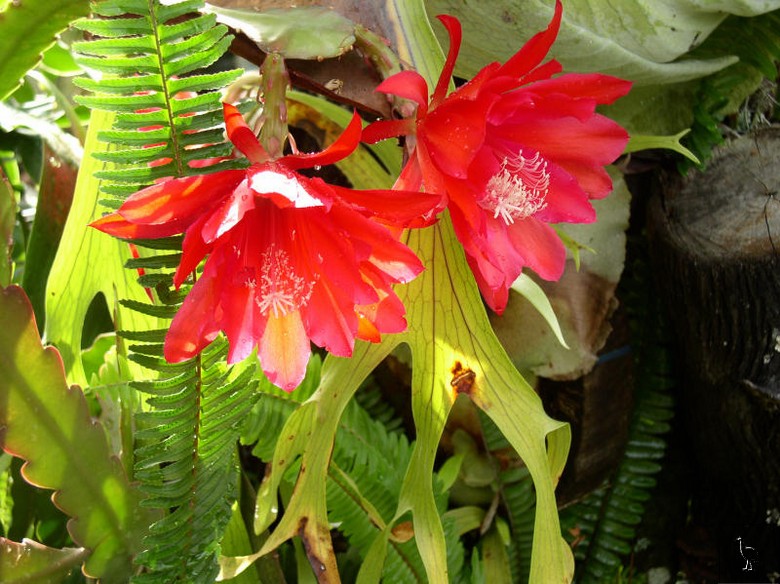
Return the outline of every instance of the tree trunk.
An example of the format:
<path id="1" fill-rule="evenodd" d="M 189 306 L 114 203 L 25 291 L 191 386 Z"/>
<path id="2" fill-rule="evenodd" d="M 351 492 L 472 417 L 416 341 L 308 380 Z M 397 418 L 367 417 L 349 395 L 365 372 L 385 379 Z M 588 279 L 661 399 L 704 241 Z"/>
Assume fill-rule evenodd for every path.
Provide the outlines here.
<path id="1" fill-rule="evenodd" d="M 732 581 L 762 581 L 768 572 L 780 570 L 780 272 L 780 128 L 772 128 L 732 141 L 719 150 L 705 173 L 693 173 L 687 179 L 672 181 L 660 195 L 651 200 L 648 211 L 648 227 L 656 277 L 671 318 L 683 381 L 679 416 L 692 455 L 695 516 L 718 540 L 720 578 Z M 752 554 L 758 559 L 748 562 L 745 556 Z"/>

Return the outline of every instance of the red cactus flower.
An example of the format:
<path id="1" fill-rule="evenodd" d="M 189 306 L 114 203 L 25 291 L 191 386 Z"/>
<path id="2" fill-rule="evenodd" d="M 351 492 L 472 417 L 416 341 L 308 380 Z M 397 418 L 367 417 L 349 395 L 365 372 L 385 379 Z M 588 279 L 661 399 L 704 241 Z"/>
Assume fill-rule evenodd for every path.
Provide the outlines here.
<path id="1" fill-rule="evenodd" d="M 451 16 L 439 16 L 450 36 L 450 48 L 445 65 L 429 103 L 427 82 L 416 72 L 404 71 L 386 79 L 377 90 L 417 102 L 416 118 L 375 122 L 366 128 L 362 138 L 368 143 L 399 135 L 416 136 L 415 149 L 396 186 L 406 189 L 424 187 L 425 191 L 446 194 L 453 225 L 483 295 L 489 306 L 499 314 L 505 309 L 509 288 L 526 265 L 546 280 L 559 279 L 565 265 L 565 248 L 550 223 L 568 222 L 583 223 L 595 221 L 595 213 L 588 199 L 605 197 L 613 187 L 605 167 L 621 154 L 629 136 L 616 122 L 594 112 L 597 105 L 610 103 L 629 92 L 630 82 L 600 74 L 568 74 L 552 77 L 562 69 L 555 59 L 541 65 L 557 35 L 562 15 L 561 1 L 557 0 L 553 19 L 546 30 L 534 36 L 504 64 L 493 63 L 481 69 L 471 81 L 446 95 L 461 41 L 461 24 Z"/>
<path id="2" fill-rule="evenodd" d="M 207 255 L 205 266 L 173 321 L 165 340 L 164 353 L 169 362 L 180 362 L 197 354 L 222 331 L 230 343 L 228 362 L 239 362 L 257 348 L 262 368 L 270 380 L 287 391 L 297 386 L 304 376 L 312 342 L 339 356 L 351 356 L 356 337 L 377 342 L 381 334 L 405 330 L 404 309 L 391 284 L 411 281 L 423 268 L 416 255 L 392 235 L 387 226 L 423 225 L 440 202 L 440 196 L 398 191 L 356 191 L 300 175 L 297 170 L 333 163 L 346 157 L 360 144 L 361 122 L 356 114 L 342 135 L 322 153 L 291 154 L 272 161 L 236 108 L 225 103 L 224 108 L 228 139 L 253 163 L 248 168 L 169 180 L 149 187 L 130 196 L 117 211 L 91 223 L 95 228 L 120 238 L 157 238 L 185 232 L 182 258 L 173 280 L 178 288 Z"/>

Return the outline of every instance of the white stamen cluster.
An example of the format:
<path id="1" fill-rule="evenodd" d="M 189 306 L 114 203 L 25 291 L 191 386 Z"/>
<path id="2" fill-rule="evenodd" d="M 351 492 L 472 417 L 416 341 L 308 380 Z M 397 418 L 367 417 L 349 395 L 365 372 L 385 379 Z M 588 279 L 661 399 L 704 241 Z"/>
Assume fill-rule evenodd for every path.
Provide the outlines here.
<path id="1" fill-rule="evenodd" d="M 256 302 L 262 314 L 266 315 L 270 311 L 275 318 L 285 315 L 306 305 L 311 297 L 314 282 L 308 282 L 293 271 L 289 256 L 286 251 L 279 249 L 275 246 L 271 246 L 261 257 L 261 268 L 259 290 L 256 296 Z"/>
<path id="2" fill-rule="evenodd" d="M 526 158 L 520 151 L 515 157 L 504 157 L 499 172 L 488 181 L 485 197 L 479 203 L 484 208 L 494 213 L 494 218 L 501 217 L 507 225 L 513 224 L 515 220 L 524 219 L 544 209 L 547 205 L 546 198 L 549 191 L 550 179 L 550 174 L 547 170 L 548 163 L 538 152 L 531 158 Z"/>

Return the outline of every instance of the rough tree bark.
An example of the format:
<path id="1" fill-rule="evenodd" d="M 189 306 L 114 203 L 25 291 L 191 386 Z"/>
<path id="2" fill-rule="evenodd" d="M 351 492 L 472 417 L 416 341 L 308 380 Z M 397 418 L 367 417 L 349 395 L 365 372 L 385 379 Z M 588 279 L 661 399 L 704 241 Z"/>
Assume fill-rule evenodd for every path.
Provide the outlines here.
<path id="1" fill-rule="evenodd" d="M 780 128 L 768 128 L 724 144 L 704 173 L 693 173 L 684 180 L 671 181 L 648 205 L 648 229 L 658 285 L 668 308 L 677 343 L 683 378 L 679 417 L 693 458 L 694 517 L 718 539 L 720 578 L 732 581 L 765 581 L 734 579 L 764 576 L 780 567 L 780 322 Z M 749 572 L 744 569 L 748 552 L 756 556 Z"/>

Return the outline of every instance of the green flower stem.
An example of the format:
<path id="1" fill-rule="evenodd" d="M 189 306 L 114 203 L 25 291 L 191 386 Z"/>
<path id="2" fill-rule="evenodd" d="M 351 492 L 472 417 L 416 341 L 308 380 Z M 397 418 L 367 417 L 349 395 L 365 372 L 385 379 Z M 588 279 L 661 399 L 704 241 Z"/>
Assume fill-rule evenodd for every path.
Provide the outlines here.
<path id="1" fill-rule="evenodd" d="M 277 53 L 269 53 L 263 63 L 261 70 L 261 84 L 263 104 L 262 125 L 259 136 L 260 142 L 272 158 L 282 157 L 285 142 L 288 137 L 286 95 L 289 84 L 289 78 L 283 57 Z"/>

